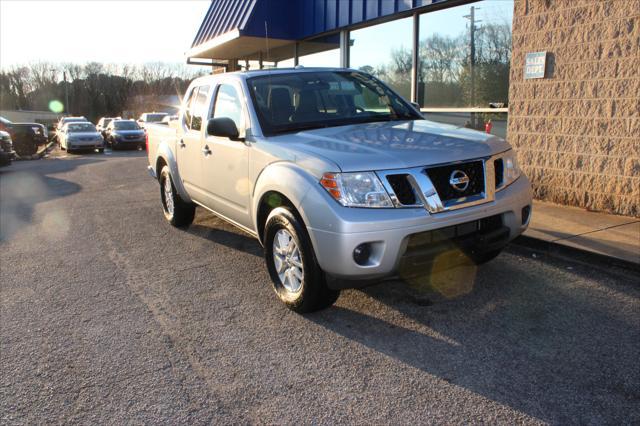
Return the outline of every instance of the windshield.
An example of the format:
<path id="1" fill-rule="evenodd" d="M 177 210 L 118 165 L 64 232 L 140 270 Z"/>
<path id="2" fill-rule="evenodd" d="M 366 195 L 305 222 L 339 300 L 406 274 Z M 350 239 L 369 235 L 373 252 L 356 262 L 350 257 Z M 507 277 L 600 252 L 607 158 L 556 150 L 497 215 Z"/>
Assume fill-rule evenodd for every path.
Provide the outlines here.
<path id="1" fill-rule="evenodd" d="M 407 103 L 378 80 L 368 75 L 353 71 L 319 71 L 266 75 L 247 79 L 248 84 L 262 129 L 265 135 L 270 135 L 308 129 L 371 122 L 423 119 Z"/>
<path id="2" fill-rule="evenodd" d="M 114 129 L 119 130 L 138 130 L 140 129 L 137 123 L 133 121 L 115 121 L 113 124 Z"/>
<path id="3" fill-rule="evenodd" d="M 102 125 L 103 127 L 107 127 L 113 120 L 112 118 L 105 118 L 103 123 Z"/>
<path id="4" fill-rule="evenodd" d="M 168 114 L 147 114 L 146 119 L 147 122 L 159 122 Z"/>
<path id="5" fill-rule="evenodd" d="M 69 133 L 84 132 L 95 132 L 97 131 L 94 125 L 90 123 L 72 123 L 74 124 L 70 124 L 67 126 L 67 130 Z"/>

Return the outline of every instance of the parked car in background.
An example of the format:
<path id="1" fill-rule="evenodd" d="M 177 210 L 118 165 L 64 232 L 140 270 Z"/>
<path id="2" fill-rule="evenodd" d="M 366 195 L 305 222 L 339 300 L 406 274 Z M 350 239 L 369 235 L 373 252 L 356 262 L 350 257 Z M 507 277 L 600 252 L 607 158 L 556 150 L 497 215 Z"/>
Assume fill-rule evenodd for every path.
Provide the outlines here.
<path id="1" fill-rule="evenodd" d="M 374 76 L 353 69 L 307 69 L 234 72 L 195 78 L 185 94 L 178 126 L 148 125 L 148 157 L 150 174 L 158 179 L 164 216 L 174 226 L 189 226 L 194 218 L 196 204 L 204 207 L 257 238 L 264 247 L 265 261 L 278 298 L 298 313 L 316 310 L 334 303 L 341 288 L 358 287 L 388 276 L 427 276 L 435 270 L 471 263 L 481 264 L 495 258 L 505 246 L 527 228 L 531 216 L 532 194 L 530 183 L 517 166 L 516 155 L 506 141 L 493 135 L 425 120 L 419 111 Z"/>
<path id="2" fill-rule="evenodd" d="M 97 130 L 102 134 L 105 139 L 106 139 L 106 131 L 107 127 L 111 121 L 122 118 L 118 116 L 118 117 L 101 117 L 96 125 Z"/>
<path id="3" fill-rule="evenodd" d="M 18 156 L 27 157 L 36 153 L 39 145 L 46 144 L 48 140 L 47 135 L 47 131 L 44 125 L 37 123 L 15 123 L 3 117 L 0 117 L 0 130 L 4 131 L 10 134 L 13 143 L 13 147 Z"/>
<path id="4" fill-rule="evenodd" d="M 179 115 L 175 114 L 176 115 L 168 115 L 164 117 L 160 123 L 161 124 L 165 124 L 169 125 L 172 122 L 174 122 L 178 120 L 179 119 Z"/>
<path id="5" fill-rule="evenodd" d="M 144 149 L 146 142 L 146 135 L 144 130 L 140 128 L 137 122 L 133 120 L 114 120 L 107 126 L 105 140 L 110 147 L 114 150 L 124 148 L 135 148 Z"/>
<path id="6" fill-rule="evenodd" d="M 13 148 L 12 140 L 10 135 L 8 132 L 0 130 L 0 166 L 5 166 L 10 165 L 14 158 L 16 154 Z"/>
<path id="7" fill-rule="evenodd" d="M 57 128 L 61 129 L 65 124 L 75 122 L 88 122 L 90 121 L 83 116 L 69 116 L 67 117 L 63 117 L 58 121 Z"/>
<path id="8" fill-rule="evenodd" d="M 162 112 L 153 112 L 149 113 L 144 113 L 139 117 L 137 121 L 140 127 L 144 129 L 147 123 L 160 123 L 165 117 L 169 115 L 169 114 Z"/>
<path id="9" fill-rule="evenodd" d="M 60 132 L 67 123 L 78 122 L 90 122 L 83 116 L 79 116 L 77 117 L 62 117 L 58 122 L 56 126 L 56 141 L 60 143 Z"/>
<path id="10" fill-rule="evenodd" d="M 60 145 L 62 149 L 66 149 L 70 153 L 76 150 L 85 149 L 97 149 L 101 152 L 104 152 L 104 139 L 93 124 L 89 122 L 71 122 L 66 124 L 59 131 Z"/>

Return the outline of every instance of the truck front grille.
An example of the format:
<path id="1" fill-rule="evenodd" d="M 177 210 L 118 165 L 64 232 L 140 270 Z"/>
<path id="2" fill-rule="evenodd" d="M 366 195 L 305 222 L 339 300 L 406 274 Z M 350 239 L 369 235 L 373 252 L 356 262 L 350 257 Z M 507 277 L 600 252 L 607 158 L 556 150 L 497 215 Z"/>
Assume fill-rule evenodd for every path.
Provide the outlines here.
<path id="1" fill-rule="evenodd" d="M 408 182 L 406 174 L 398 174 L 394 175 L 388 175 L 387 179 L 390 185 L 394 192 L 399 203 L 403 205 L 415 205 L 417 202 L 416 198 L 415 193 L 410 183 Z"/>
<path id="2" fill-rule="evenodd" d="M 484 191 L 485 183 L 483 161 L 479 160 L 465 163 L 453 164 L 430 168 L 425 169 L 427 174 L 431 180 L 440 198 L 444 202 L 470 196 L 479 194 Z M 468 186 L 463 190 L 457 190 L 450 183 L 451 176 L 456 171 L 462 171 L 469 179 Z"/>
<path id="3" fill-rule="evenodd" d="M 504 159 L 501 158 L 494 160 L 495 178 L 495 184 L 496 188 L 500 187 L 503 183 L 504 169 L 504 165 L 503 160 Z"/>
<path id="4" fill-rule="evenodd" d="M 500 153 L 489 158 L 432 166 L 390 170 L 384 170 L 376 172 L 396 207 L 410 208 L 423 207 L 431 214 L 468 207 L 494 201 L 496 187 L 502 185 L 504 168 Z"/>

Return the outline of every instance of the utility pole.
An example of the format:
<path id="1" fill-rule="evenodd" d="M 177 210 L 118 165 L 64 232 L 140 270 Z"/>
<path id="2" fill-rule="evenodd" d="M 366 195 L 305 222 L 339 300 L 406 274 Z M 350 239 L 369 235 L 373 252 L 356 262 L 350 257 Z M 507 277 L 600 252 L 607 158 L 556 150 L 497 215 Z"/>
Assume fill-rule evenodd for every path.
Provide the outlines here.
<path id="1" fill-rule="evenodd" d="M 68 86 L 66 74 L 66 71 L 63 71 L 63 78 L 65 89 L 65 104 L 64 109 L 66 113 L 69 113 L 69 105 Z"/>

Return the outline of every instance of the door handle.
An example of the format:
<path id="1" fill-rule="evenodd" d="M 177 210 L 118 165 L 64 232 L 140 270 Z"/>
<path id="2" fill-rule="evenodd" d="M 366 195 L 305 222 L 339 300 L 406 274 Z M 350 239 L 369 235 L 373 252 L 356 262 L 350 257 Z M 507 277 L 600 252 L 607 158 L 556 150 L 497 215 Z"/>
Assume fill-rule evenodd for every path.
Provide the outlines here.
<path id="1" fill-rule="evenodd" d="M 212 153 L 208 146 L 209 145 L 205 145 L 205 146 L 202 150 L 203 154 L 206 156 L 210 155 Z"/>
<path id="2" fill-rule="evenodd" d="M 179 142 L 179 147 L 182 148 L 186 147 L 186 143 L 185 145 L 184 140 L 181 139 Z"/>

